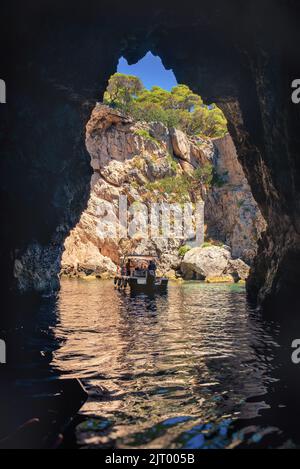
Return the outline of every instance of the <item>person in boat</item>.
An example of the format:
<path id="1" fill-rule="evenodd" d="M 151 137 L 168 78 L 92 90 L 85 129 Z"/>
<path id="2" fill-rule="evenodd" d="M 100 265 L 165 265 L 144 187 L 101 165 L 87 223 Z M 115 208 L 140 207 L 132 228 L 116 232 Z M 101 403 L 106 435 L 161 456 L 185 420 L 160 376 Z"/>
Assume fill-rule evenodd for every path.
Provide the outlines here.
<path id="1" fill-rule="evenodd" d="M 116 275 L 114 281 L 114 283 L 116 286 L 121 278 L 122 272 L 122 270 L 119 264 L 117 267 L 117 270 Z"/>
<path id="2" fill-rule="evenodd" d="M 151 274 L 154 278 L 156 275 L 156 273 L 157 267 L 154 261 L 155 260 L 151 260 L 148 265 L 148 272 L 150 276 Z"/>
<path id="3" fill-rule="evenodd" d="M 131 272 L 132 268 L 130 259 L 129 259 L 126 264 L 126 274 L 124 275 L 131 276 Z"/>
<path id="4" fill-rule="evenodd" d="M 126 276 L 127 274 L 127 265 L 123 264 L 121 270 L 121 276 Z"/>

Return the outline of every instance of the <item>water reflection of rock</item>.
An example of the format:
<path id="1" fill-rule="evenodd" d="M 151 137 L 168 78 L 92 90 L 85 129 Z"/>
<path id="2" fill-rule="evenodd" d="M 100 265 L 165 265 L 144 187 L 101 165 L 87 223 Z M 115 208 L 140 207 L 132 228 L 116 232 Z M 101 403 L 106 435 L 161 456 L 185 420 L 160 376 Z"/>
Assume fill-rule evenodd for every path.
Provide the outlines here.
<path id="1" fill-rule="evenodd" d="M 196 448 L 205 447 L 291 446 L 299 441 L 297 413 L 300 384 L 300 368 L 291 362 L 291 343 L 300 333 L 300 322 L 280 326 L 274 320 L 263 321 L 259 313 L 247 308 L 244 289 L 238 286 L 208 285 L 194 282 L 170 284 L 168 295 L 149 297 L 141 295 L 131 296 L 114 290 L 110 282 L 67 281 L 62 281 L 62 289 L 57 303 L 47 298 L 40 306 L 39 312 L 16 327 L 7 328 L 5 334 L 15 346 L 11 369 L 1 373 L 1 396 L 7 387 L 10 372 L 19 377 L 19 396 L 23 395 L 11 424 L 17 426 L 27 412 L 24 399 L 36 405 L 32 397 L 34 389 L 47 389 L 55 376 L 83 378 L 91 396 L 82 413 L 86 419 L 78 431 L 78 439 L 84 446 L 99 447 L 107 446 L 176 447 Z M 2 425 L 5 420 L 6 409 L 2 408 Z"/>
<path id="2" fill-rule="evenodd" d="M 149 297 L 141 295 L 133 297 L 113 290 L 110 282 L 84 282 L 64 281 L 58 307 L 60 312 L 59 323 L 55 330 L 56 338 L 62 341 L 62 348 L 55 353 L 53 364 L 63 375 L 84 377 L 93 394 L 82 411 L 90 423 L 79 431 L 80 441 L 86 445 L 101 447 L 115 445 L 122 447 L 132 446 L 168 447 L 192 444 L 187 441 L 198 441 L 203 432 L 212 435 L 202 443 L 212 446 L 217 443 L 226 446 L 231 445 L 230 428 L 243 429 L 252 422 L 262 423 L 262 412 L 270 407 L 270 387 L 274 386 L 273 361 L 276 345 L 270 331 L 255 313 L 248 314 L 244 290 L 239 286 L 205 285 L 197 283 L 171 284 L 168 295 Z M 215 438 L 221 427 L 224 435 L 221 442 Z M 201 428 L 203 424 L 212 425 L 211 430 Z M 276 401 L 277 394 L 271 398 Z M 256 427 L 249 433 L 255 433 Z M 263 421 L 268 429 L 268 422 Z"/>

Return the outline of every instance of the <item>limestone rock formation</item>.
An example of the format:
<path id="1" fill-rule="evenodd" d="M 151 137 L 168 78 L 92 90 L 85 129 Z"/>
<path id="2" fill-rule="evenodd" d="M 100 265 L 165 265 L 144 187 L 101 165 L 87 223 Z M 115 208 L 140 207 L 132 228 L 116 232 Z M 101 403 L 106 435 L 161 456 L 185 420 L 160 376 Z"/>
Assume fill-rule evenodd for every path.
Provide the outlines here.
<path id="1" fill-rule="evenodd" d="M 266 228 L 266 223 L 255 201 L 241 165 L 239 162 L 234 144 L 229 134 L 223 138 L 218 139 L 214 139 L 214 144 L 217 150 L 214 154 L 214 166 L 216 174 L 216 181 L 208 195 L 206 202 L 206 218 L 208 229 L 208 234 L 211 238 L 220 240 L 231 247 L 233 257 L 237 258 L 241 258 L 248 263 L 252 263 L 257 251 L 257 243 Z"/>
<path id="2" fill-rule="evenodd" d="M 113 15 L 111 1 L 92 1 L 88 9 L 83 2 L 58 1 L 30 3 L 11 0 L 3 5 L 1 12 L 4 26 L 0 31 L 3 44 L 8 44 L 1 51 L 3 76 L 12 90 L 8 97 L 8 105 L 1 105 L 0 134 L 2 155 L 1 162 L 1 284 L 3 302 L 17 293 L 20 279 L 16 283 L 14 264 L 36 243 L 52 255 L 44 257 L 43 270 L 51 270 L 54 257 L 59 267 L 62 246 L 65 238 L 78 221 L 87 204 L 91 171 L 83 130 L 96 100 L 106 88 L 108 78 L 115 72 L 118 58 L 122 55 L 131 63 L 139 61 L 150 49 L 160 56 L 165 66 L 173 69 L 178 81 L 199 92 L 207 104 L 214 102 L 224 110 L 244 170 L 255 198 L 268 224 L 268 228 L 259 244 L 259 253 L 254 264 L 248 288 L 252 298 L 267 306 L 272 314 L 275 308 L 285 312 L 287 303 L 291 304 L 290 313 L 299 312 L 300 261 L 299 107 L 291 101 L 291 82 L 299 76 L 298 49 L 300 31 L 297 20 L 298 2 L 285 0 L 255 0 L 243 3 L 243 8 L 237 8 L 237 0 L 204 0 L 200 2 L 189 0 L 185 3 L 154 0 L 151 4 L 116 1 Z M 25 291 L 36 293 L 34 276 L 42 276 L 37 259 L 25 268 L 31 278 Z M 44 282 L 43 293 L 52 288 L 52 282 Z M 16 10 L 23 26 L 16 27 Z"/>
<path id="3" fill-rule="evenodd" d="M 212 163 L 220 180 L 224 176 L 224 182 L 220 187 L 214 183 L 211 188 L 199 183 L 198 194 L 193 189 L 178 193 L 187 202 L 195 203 L 202 196 L 206 204 L 206 220 L 208 237 L 227 243 L 231 249 L 233 258 L 239 257 L 250 262 L 256 251 L 257 241 L 264 226 L 263 220 L 255 203 L 238 160 L 234 146 L 229 136 L 215 141 L 188 136 L 178 129 L 169 129 L 159 122 L 148 124 L 134 121 L 117 110 L 98 104 L 94 109 L 86 127 L 86 146 L 89 152 L 93 171 L 90 196 L 86 208 L 65 242 L 61 260 L 61 274 L 72 276 L 95 275 L 99 277 L 114 275 L 121 256 L 130 251 L 140 254 L 153 254 L 159 256 L 159 272 L 174 277 L 180 268 L 179 248 L 186 243 L 195 246 L 191 238 L 171 238 L 134 236 L 128 241 L 120 240 L 118 212 L 120 195 L 127 196 L 128 206 L 153 203 L 179 203 L 176 183 L 171 191 L 158 183 L 166 178 L 177 178 L 183 175 L 190 175 L 196 169 Z M 53 293 L 58 287 L 57 270 L 60 264 L 61 246 L 59 237 L 65 230 L 61 226 L 52 242 L 51 248 L 35 243 L 24 252 L 15 256 L 14 277 L 20 291 L 46 291 L 46 284 Z M 220 268 L 208 275 L 218 277 Z M 241 279 L 246 275 L 235 275 Z M 102 225 L 105 221 L 105 233 Z"/>
<path id="4" fill-rule="evenodd" d="M 194 248 L 185 254 L 184 258 L 181 264 L 181 270 L 184 278 L 190 280 L 195 279 L 211 281 L 216 278 L 218 282 L 227 281 L 232 281 L 246 280 L 249 274 L 249 268 L 241 259 L 234 260 L 232 259 L 230 250 L 225 246 L 221 247 L 217 246 L 201 246 L 203 247 Z"/>
<path id="5" fill-rule="evenodd" d="M 189 164 L 191 169 L 199 167 L 199 161 L 203 164 L 209 160 L 212 156 L 214 152 L 213 144 L 202 139 L 197 137 L 188 137 L 183 131 L 173 128 L 170 132 L 174 155 L 180 159 L 180 163 L 185 169 L 184 162 Z"/>
<path id="6" fill-rule="evenodd" d="M 63 274 L 70 276 L 81 276 L 96 275 L 100 277 L 104 274 L 110 274 L 112 277 L 116 272 L 116 266 L 108 256 L 102 255 L 97 245 L 90 241 L 87 235 L 86 239 L 82 238 L 74 241 L 75 234 L 67 239 L 65 244 L 66 252 L 69 254 L 64 258 L 66 259 L 63 265 Z"/>
<path id="7" fill-rule="evenodd" d="M 171 133 L 163 124 L 135 122 L 117 110 L 98 104 L 94 109 L 86 128 L 86 145 L 91 157 L 91 165 L 94 172 L 91 185 L 91 193 L 87 208 L 83 213 L 79 222 L 65 242 L 62 260 L 62 274 L 81 275 L 83 271 L 92 272 L 101 275 L 106 268 L 109 274 L 114 272 L 121 256 L 127 252 L 133 251 L 138 254 L 154 254 L 160 257 L 159 267 L 162 274 L 178 268 L 180 259 L 178 253 L 179 247 L 189 238 L 171 238 L 134 236 L 126 242 L 120 237 L 118 213 L 120 196 L 127 196 L 128 208 L 141 204 L 147 204 L 150 210 L 150 202 L 156 202 L 160 204 L 177 202 L 176 195 L 170 191 L 164 191 L 160 186 L 152 188 L 151 183 L 170 177 L 175 178 L 185 172 L 174 152 Z M 198 146 L 184 135 L 187 152 L 193 155 L 193 163 L 195 167 L 212 158 L 213 151 L 206 156 L 201 151 L 199 142 Z M 187 192 L 183 194 L 187 202 L 195 202 L 195 196 Z M 99 228 L 105 222 L 106 232 Z M 144 220 L 144 224 L 148 225 L 148 220 Z"/>
<path id="8" fill-rule="evenodd" d="M 241 281 L 239 280 L 245 281 L 249 278 L 250 269 L 248 265 L 240 259 L 230 259 L 229 262 L 225 272 L 226 275 L 231 275 L 235 281 Z"/>
<path id="9" fill-rule="evenodd" d="M 150 202 L 165 204 L 183 202 L 177 198 L 182 196 L 185 202 L 194 202 L 203 197 L 207 205 L 206 223 L 209 236 L 228 244 L 234 258 L 252 259 L 262 227 L 261 216 L 252 196 L 236 154 L 235 148 L 229 136 L 216 141 L 189 136 L 177 129 L 169 129 L 161 123 L 151 123 L 135 122 L 121 112 L 99 103 L 94 109 L 86 128 L 86 146 L 91 157 L 91 165 L 94 172 L 91 183 L 91 192 L 87 208 L 82 214 L 79 222 L 65 242 L 62 260 L 62 274 L 72 275 L 95 274 L 100 277 L 104 274 L 113 275 L 122 255 L 131 251 L 137 254 L 153 254 L 159 257 L 159 273 L 173 275 L 180 269 L 179 249 L 184 243 L 196 244 L 190 237 L 184 238 L 136 235 L 126 241 L 120 236 L 118 213 L 120 196 L 127 196 L 128 208 L 144 204 L 150 209 Z M 208 164 L 213 164 L 215 170 L 219 175 L 226 172 L 227 181 L 221 188 L 215 185 L 208 187 L 199 181 L 199 191 L 195 191 L 194 186 L 176 194 L 181 178 L 171 190 L 160 183 L 169 178 L 175 180 L 184 174 L 191 175 L 194 170 Z M 207 261 L 203 271 L 196 273 L 204 277 L 217 277 L 223 274 L 229 258 L 228 251 L 224 251 L 226 260 L 222 262 L 217 250 L 206 249 Z M 143 226 L 148 226 L 148 214 L 140 213 Z M 242 208 L 239 204 L 240 200 L 247 201 L 247 207 Z M 184 267 L 187 277 L 187 260 Z M 246 276 L 235 274 L 239 279 Z M 105 223 L 105 231 L 100 227 Z"/>
<path id="10" fill-rule="evenodd" d="M 225 248 L 213 246 L 213 247 L 205 247 L 194 248 L 185 254 L 184 258 L 181 265 L 181 269 L 185 278 L 190 279 L 197 278 L 203 280 L 208 277 L 221 277 L 225 271 L 231 256 L 229 251 Z"/>

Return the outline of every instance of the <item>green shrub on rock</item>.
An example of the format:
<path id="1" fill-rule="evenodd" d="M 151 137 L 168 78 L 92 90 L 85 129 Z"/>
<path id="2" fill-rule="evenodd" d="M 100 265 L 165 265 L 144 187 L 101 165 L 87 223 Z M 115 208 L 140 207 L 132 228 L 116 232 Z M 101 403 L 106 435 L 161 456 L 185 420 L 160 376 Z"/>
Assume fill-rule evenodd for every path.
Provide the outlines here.
<path id="1" fill-rule="evenodd" d="M 188 245 L 183 245 L 185 246 L 181 246 L 178 251 L 178 255 L 181 257 L 184 257 L 186 253 L 190 251 L 191 249 L 192 248 Z"/>
<path id="2" fill-rule="evenodd" d="M 104 95 L 104 103 L 120 109 L 128 114 L 137 121 L 154 122 L 160 122 L 164 124 L 169 128 L 174 127 L 180 129 L 189 135 L 197 135 L 211 138 L 222 137 L 228 132 L 226 119 L 222 111 L 214 104 L 208 106 L 204 104 L 202 98 L 191 90 L 188 86 L 181 84 L 173 87 L 171 91 L 164 90 L 158 86 L 154 86 L 151 90 L 147 90 L 139 78 L 134 76 L 117 73 L 111 76 L 107 89 Z"/>

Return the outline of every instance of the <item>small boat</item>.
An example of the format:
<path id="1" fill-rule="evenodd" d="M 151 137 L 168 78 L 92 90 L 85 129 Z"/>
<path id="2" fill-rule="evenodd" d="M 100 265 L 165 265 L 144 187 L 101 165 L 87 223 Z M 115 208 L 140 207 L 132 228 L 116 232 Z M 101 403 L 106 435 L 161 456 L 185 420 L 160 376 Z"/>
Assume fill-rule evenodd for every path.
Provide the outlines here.
<path id="1" fill-rule="evenodd" d="M 158 259 L 157 256 L 129 255 L 124 257 L 121 268 L 121 273 L 115 277 L 115 286 L 120 289 L 125 289 L 129 287 L 132 293 L 137 293 L 141 292 L 150 293 L 164 293 L 167 291 L 168 283 L 168 278 L 156 276 L 156 267 L 152 269 L 149 266 L 150 262 L 155 266 L 155 261 Z"/>

